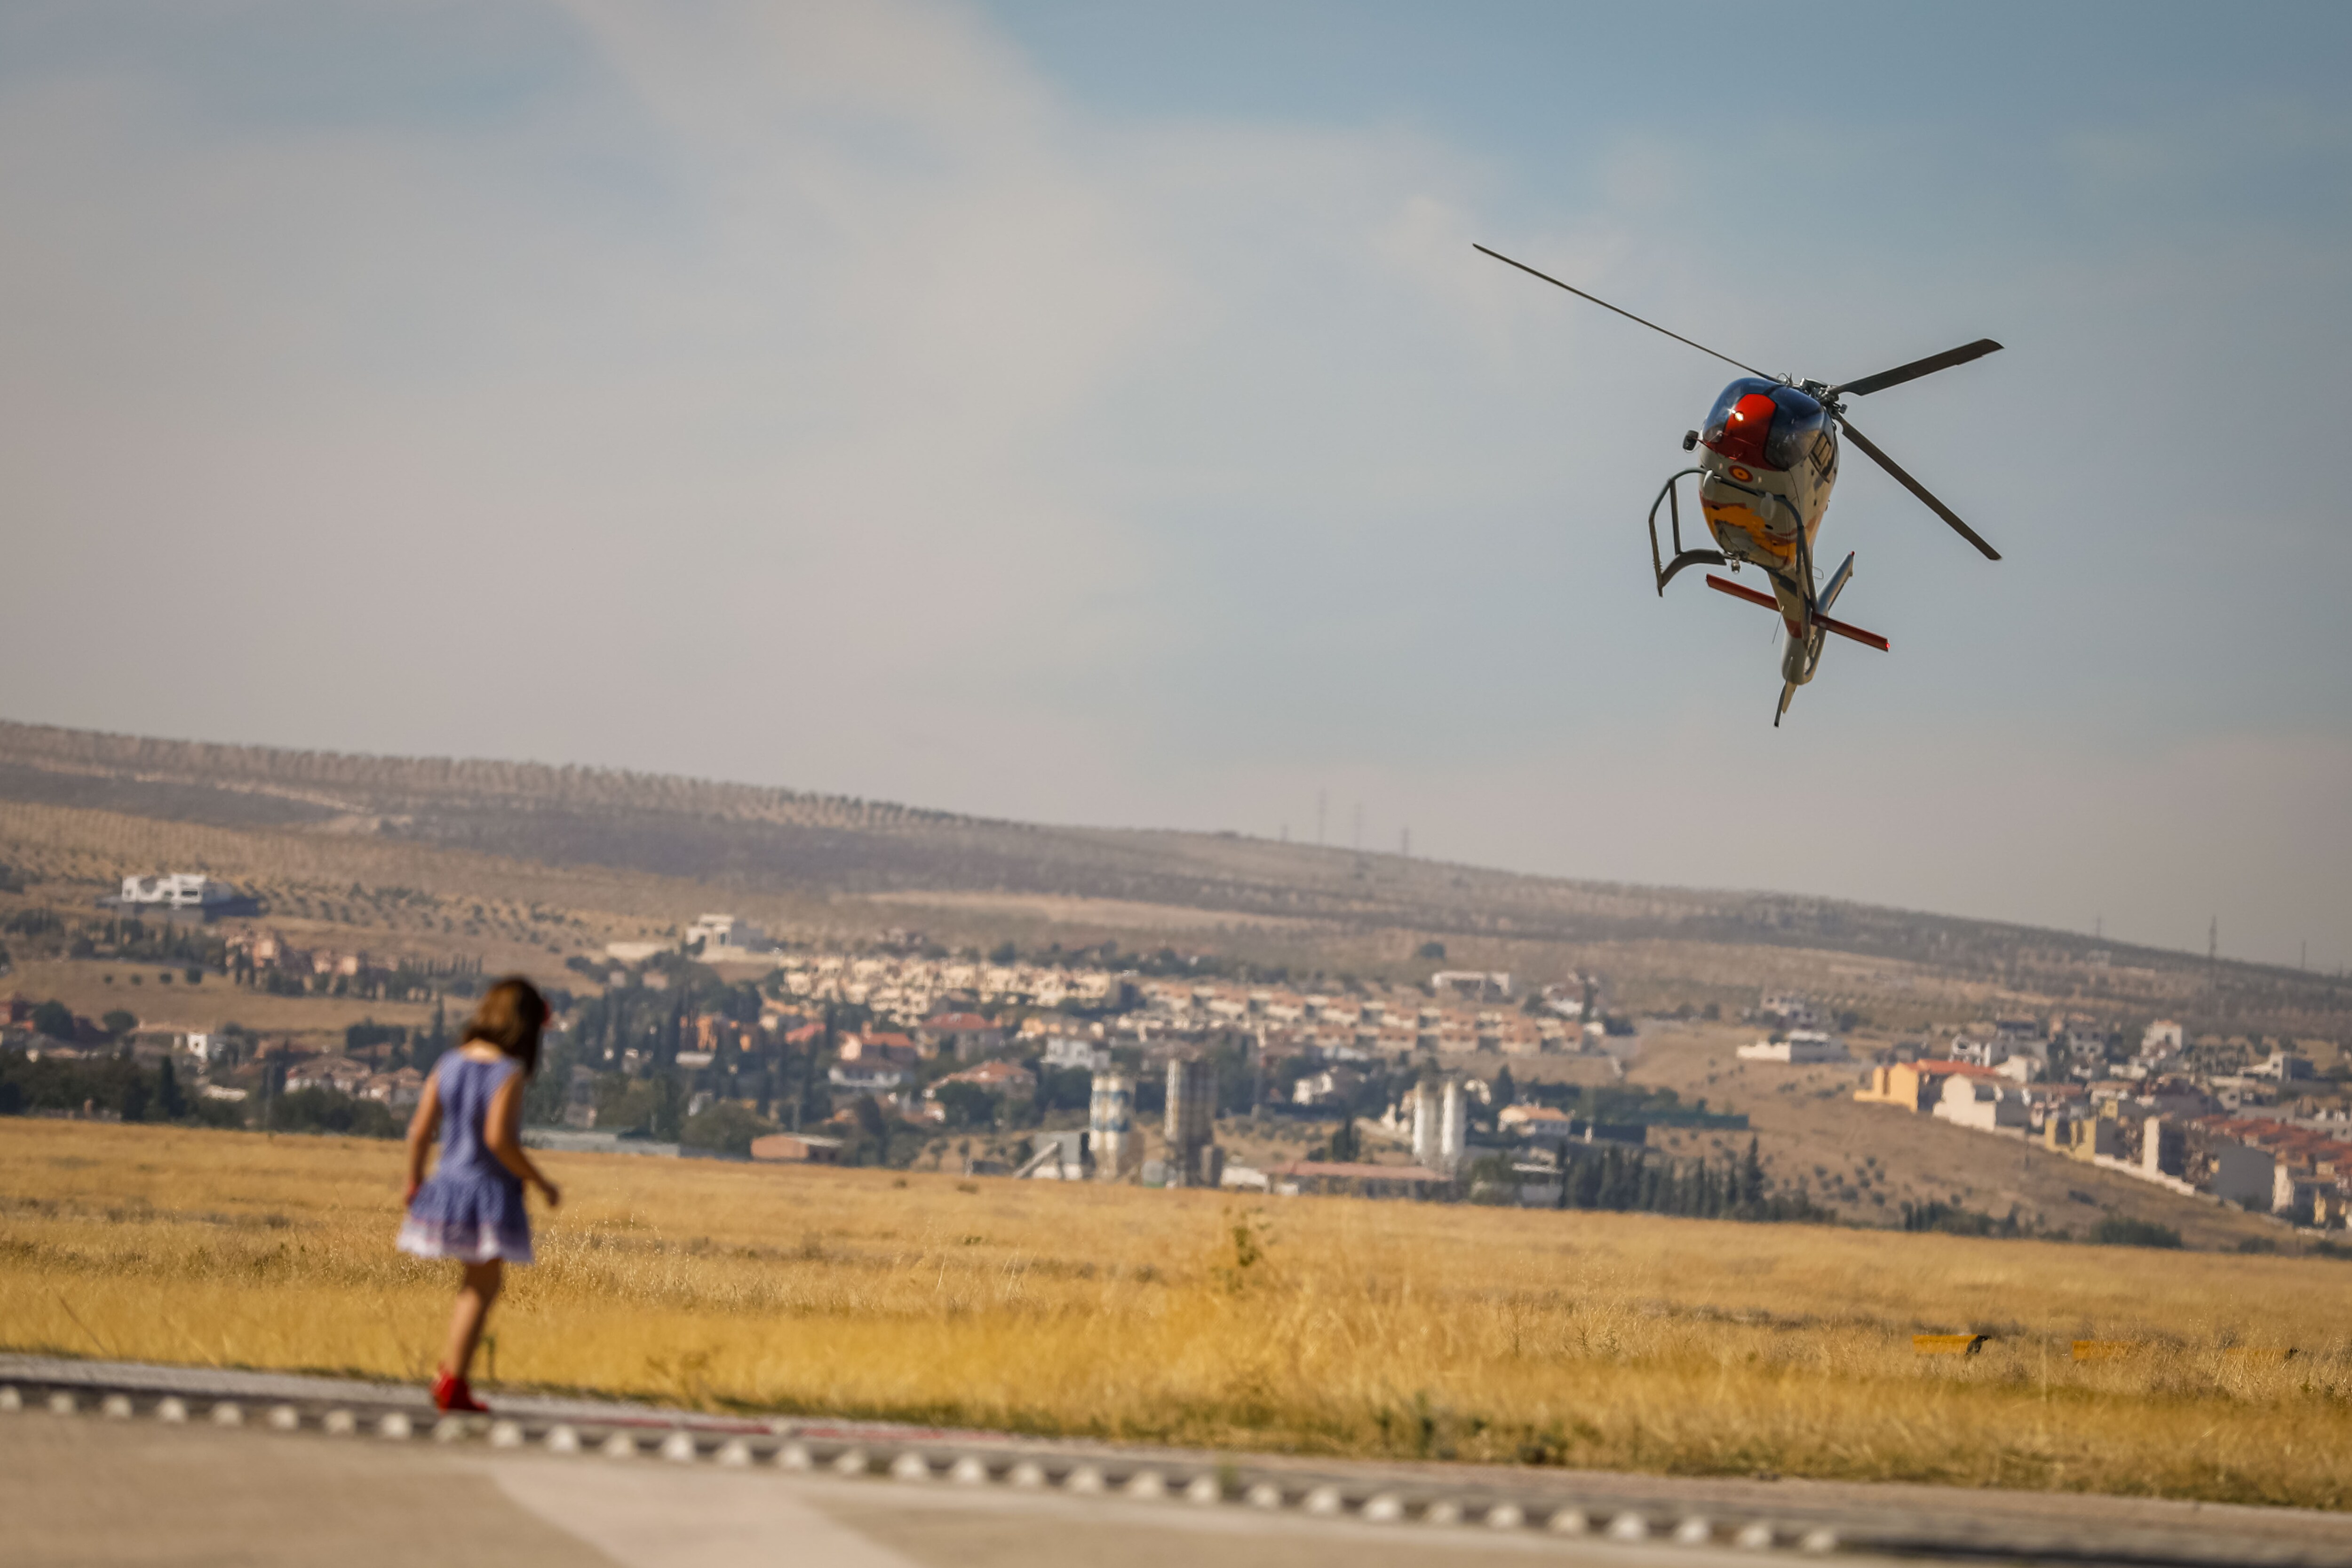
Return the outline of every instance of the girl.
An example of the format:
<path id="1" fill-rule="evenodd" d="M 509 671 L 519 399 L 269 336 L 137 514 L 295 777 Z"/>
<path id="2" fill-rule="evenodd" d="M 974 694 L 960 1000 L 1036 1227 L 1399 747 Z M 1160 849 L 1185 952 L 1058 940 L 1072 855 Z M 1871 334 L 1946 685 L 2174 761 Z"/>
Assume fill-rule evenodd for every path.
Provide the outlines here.
<path id="1" fill-rule="evenodd" d="M 500 981 L 486 993 L 458 1047 L 444 1055 L 428 1079 L 407 1136 L 406 1214 L 396 1241 L 400 1249 L 420 1257 L 457 1259 L 464 1263 L 463 1281 L 454 1307 L 446 1350 L 431 1391 L 442 1411 L 479 1412 L 487 1409 L 471 1394 L 467 1376 L 488 1308 L 500 1289 L 504 1261 L 530 1264 L 534 1255 L 523 1196 L 526 1185 L 538 1187 L 551 1210 L 561 1197 L 525 1154 L 520 1140 L 524 1080 L 535 1071 L 548 1005 L 530 981 L 516 976 Z M 446 1120 L 442 1156 L 430 1180 L 422 1179 L 426 1152 Z"/>

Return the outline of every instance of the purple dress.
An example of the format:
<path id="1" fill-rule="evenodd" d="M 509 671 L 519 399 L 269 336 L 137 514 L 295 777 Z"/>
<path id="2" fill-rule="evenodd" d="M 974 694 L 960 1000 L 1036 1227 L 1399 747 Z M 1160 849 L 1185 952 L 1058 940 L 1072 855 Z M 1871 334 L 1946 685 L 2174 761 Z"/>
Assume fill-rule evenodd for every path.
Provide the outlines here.
<path id="1" fill-rule="evenodd" d="M 511 1057 L 480 1063 L 454 1050 L 442 1057 L 436 1068 L 441 1114 L 441 1153 L 433 1175 L 421 1186 L 408 1208 L 397 1239 L 398 1249 L 422 1257 L 482 1261 L 496 1259 L 526 1265 L 534 1260 L 522 1182 L 490 1153 L 485 1143 L 486 1122 L 494 1095 L 522 1066 Z"/>

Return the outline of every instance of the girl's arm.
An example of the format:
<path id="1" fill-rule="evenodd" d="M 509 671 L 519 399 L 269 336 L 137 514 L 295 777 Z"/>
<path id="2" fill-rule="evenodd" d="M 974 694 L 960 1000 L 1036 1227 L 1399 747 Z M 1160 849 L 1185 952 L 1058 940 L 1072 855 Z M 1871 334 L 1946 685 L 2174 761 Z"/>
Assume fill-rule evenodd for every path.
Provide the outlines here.
<path id="1" fill-rule="evenodd" d="M 560 1207 L 560 1193 L 528 1156 L 520 1139 L 526 1075 L 519 1071 L 509 1075 L 495 1092 L 486 1121 L 485 1142 L 491 1154 L 509 1171 L 528 1185 L 538 1186 L 551 1208 Z"/>
<path id="2" fill-rule="evenodd" d="M 427 1075 L 419 1103 L 406 1135 L 406 1170 L 403 1198 L 404 1209 L 412 1202 L 422 1183 L 426 1153 L 436 1134 L 440 1113 L 436 1073 Z"/>

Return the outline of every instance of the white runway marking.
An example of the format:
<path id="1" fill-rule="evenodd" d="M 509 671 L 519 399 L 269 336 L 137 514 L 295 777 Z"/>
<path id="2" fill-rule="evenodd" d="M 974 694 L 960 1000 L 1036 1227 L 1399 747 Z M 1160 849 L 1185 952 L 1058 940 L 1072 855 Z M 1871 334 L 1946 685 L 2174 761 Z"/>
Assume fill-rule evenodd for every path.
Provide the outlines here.
<path id="1" fill-rule="evenodd" d="M 680 1474 L 674 1470 L 523 1461 L 488 1466 L 501 1492 L 541 1520 L 576 1537 L 627 1568 L 920 1568 L 829 1518 L 811 1503 L 803 1489 L 785 1484 L 761 1485 L 748 1477 Z"/>

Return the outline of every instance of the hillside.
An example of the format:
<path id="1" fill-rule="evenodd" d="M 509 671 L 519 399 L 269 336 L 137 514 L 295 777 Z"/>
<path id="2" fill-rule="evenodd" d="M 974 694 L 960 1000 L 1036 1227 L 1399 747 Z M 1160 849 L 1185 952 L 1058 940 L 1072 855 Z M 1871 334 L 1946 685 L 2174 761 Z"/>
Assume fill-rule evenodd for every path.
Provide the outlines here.
<path id="1" fill-rule="evenodd" d="M 2095 941 L 2084 936 L 1793 895 L 1583 882 L 1219 834 L 1034 826 L 763 787 L 536 763 L 373 757 L 147 738 L 0 722 L 0 802 L 64 810 L 83 824 L 67 838 L 105 837 L 85 814 L 226 831 L 216 847 L 270 841 L 330 881 L 411 882 L 396 866 L 480 858 L 611 883 L 651 877 L 673 891 L 648 908 L 633 896 L 606 897 L 596 906 L 651 919 L 721 896 L 787 922 L 824 911 L 829 926 L 865 919 L 963 933 L 1160 933 L 1192 946 L 1253 945 L 1270 961 L 1371 967 L 1397 962 L 1433 938 L 1464 959 L 1541 976 L 1607 956 L 1629 984 L 1737 997 L 1755 984 L 1796 983 L 1847 997 L 1879 996 L 1895 1017 L 2008 998 L 2063 1000 L 2102 1011 L 2167 1010 L 2260 1032 L 2352 1038 L 2352 986 L 2325 977 Z M 107 868 L 95 841 L 78 874 L 99 881 L 146 863 Z M 270 879 L 253 852 L 221 873 Z M 40 844 L 21 839 L 0 854 L 24 863 Z"/>

